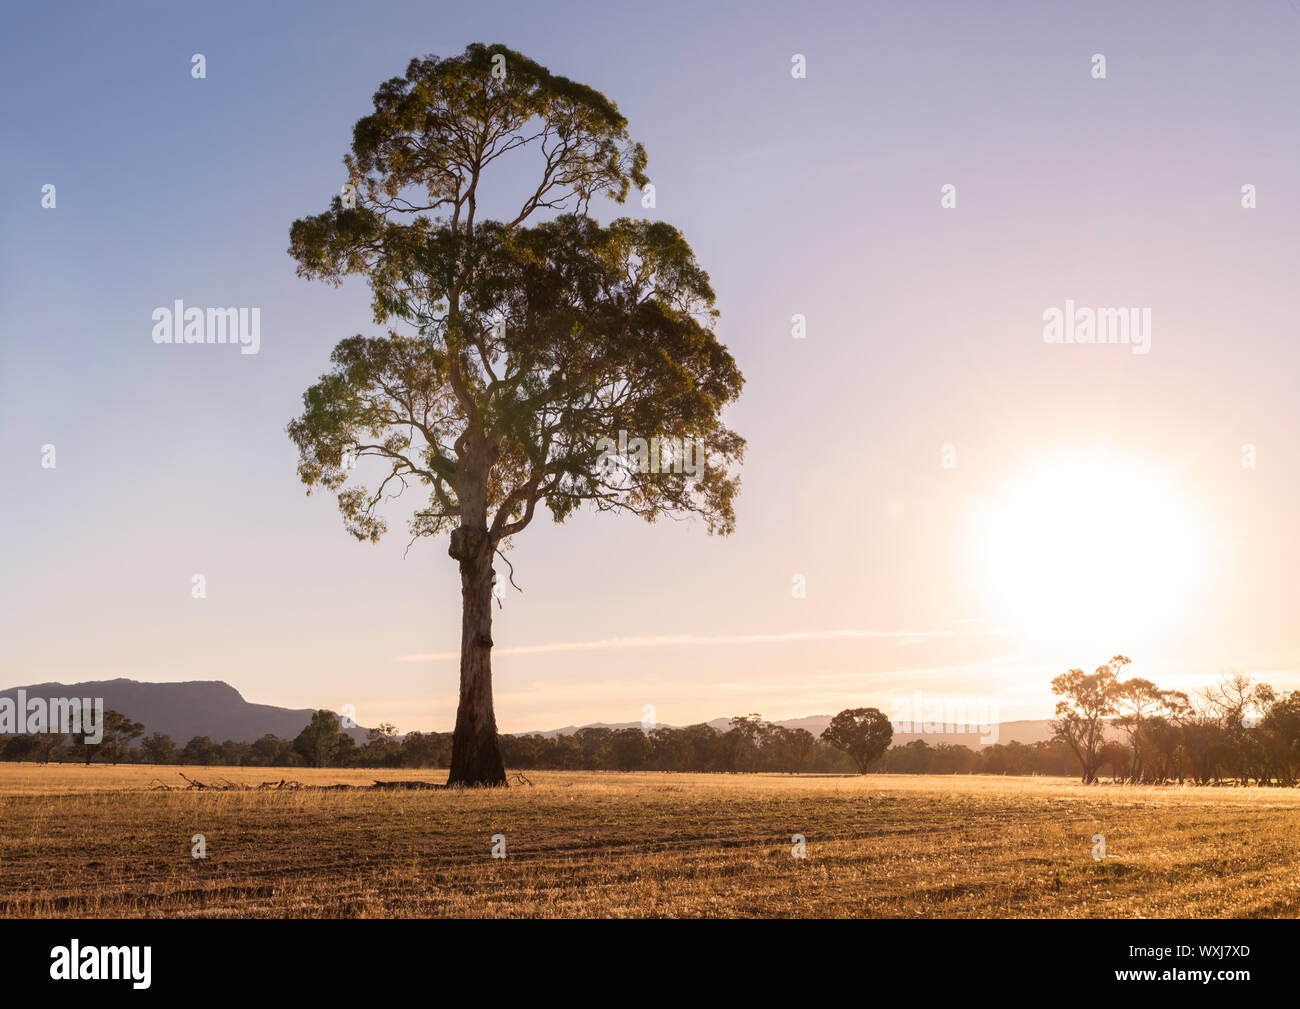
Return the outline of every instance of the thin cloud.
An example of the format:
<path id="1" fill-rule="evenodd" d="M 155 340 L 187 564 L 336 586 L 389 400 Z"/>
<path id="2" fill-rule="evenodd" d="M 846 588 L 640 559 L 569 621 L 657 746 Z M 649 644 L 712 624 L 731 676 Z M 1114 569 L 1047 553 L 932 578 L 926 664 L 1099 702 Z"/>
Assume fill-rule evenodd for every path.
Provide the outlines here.
<path id="1" fill-rule="evenodd" d="M 494 650 L 494 655 L 516 655 L 689 646 L 766 644 L 802 641 L 849 639 L 895 639 L 905 644 L 911 644 L 926 640 L 955 637 L 963 633 L 950 630 L 928 631 L 892 631 L 848 629 L 840 630 L 805 631 L 773 634 L 719 635 L 673 635 L 614 638 L 586 641 L 555 642 Z M 393 660 L 399 662 L 448 661 L 460 659 L 458 651 L 451 651 L 400 656 Z"/>

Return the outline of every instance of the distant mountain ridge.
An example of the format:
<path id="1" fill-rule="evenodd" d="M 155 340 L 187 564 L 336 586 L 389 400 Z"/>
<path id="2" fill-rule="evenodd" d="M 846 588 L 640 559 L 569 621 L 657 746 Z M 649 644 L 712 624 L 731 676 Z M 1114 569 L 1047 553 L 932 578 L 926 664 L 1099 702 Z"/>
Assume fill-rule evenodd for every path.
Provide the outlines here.
<path id="1" fill-rule="evenodd" d="M 195 736 L 206 736 L 217 743 L 227 740 L 251 742 L 267 734 L 292 740 L 307 726 L 316 708 L 293 709 L 247 702 L 237 689 L 223 681 L 187 681 L 171 683 L 158 683 L 119 678 L 111 680 L 89 681 L 67 684 L 52 682 L 0 689 L 0 696 L 15 698 L 18 690 L 24 690 L 27 697 L 103 697 L 105 710 L 112 709 L 144 725 L 146 735 L 158 732 L 166 734 L 180 747 Z M 365 740 L 367 729 L 359 727 L 345 731 L 359 742 Z"/>

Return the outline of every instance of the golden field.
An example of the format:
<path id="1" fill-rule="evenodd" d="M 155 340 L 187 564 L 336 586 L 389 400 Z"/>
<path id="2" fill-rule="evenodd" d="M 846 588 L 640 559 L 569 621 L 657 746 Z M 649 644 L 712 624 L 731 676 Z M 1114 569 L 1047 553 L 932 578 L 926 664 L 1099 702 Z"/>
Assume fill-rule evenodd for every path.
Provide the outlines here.
<path id="1" fill-rule="evenodd" d="M 533 784 L 492 791 L 160 791 L 151 782 L 185 785 L 178 772 L 208 783 L 223 779 L 251 785 L 283 778 L 310 784 L 367 784 L 376 778 L 442 781 L 446 772 L 7 764 L 0 764 L 0 913 L 7 917 L 99 916 L 326 917 L 464 916 L 1199 917 L 1296 917 L 1300 912 L 1300 789 L 1095 786 L 1054 778 L 527 772 Z M 191 857 L 192 835 L 206 837 L 207 858 Z M 506 858 L 490 857 L 495 834 L 506 835 Z M 1093 859 L 1093 834 L 1105 834 L 1106 859 Z M 806 837 L 806 858 L 792 857 L 794 834 Z"/>

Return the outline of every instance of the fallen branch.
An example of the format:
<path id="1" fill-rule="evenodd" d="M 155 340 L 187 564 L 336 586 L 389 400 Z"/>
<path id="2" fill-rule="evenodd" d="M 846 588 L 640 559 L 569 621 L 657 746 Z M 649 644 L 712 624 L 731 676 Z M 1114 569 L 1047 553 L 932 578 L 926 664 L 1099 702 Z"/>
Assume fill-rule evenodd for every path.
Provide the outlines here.
<path id="1" fill-rule="evenodd" d="M 214 779 L 212 783 L 206 783 L 178 772 L 179 776 L 187 783 L 185 787 L 166 784 L 154 777 L 151 789 L 173 791 L 181 790 L 228 791 L 333 790 L 446 790 L 448 785 L 425 781 L 385 781 L 375 780 L 369 785 L 357 785 L 345 783 L 321 784 L 305 784 L 296 780 L 265 781 L 255 786 L 237 783 L 225 778 Z M 532 785 L 526 778 L 523 783 Z"/>

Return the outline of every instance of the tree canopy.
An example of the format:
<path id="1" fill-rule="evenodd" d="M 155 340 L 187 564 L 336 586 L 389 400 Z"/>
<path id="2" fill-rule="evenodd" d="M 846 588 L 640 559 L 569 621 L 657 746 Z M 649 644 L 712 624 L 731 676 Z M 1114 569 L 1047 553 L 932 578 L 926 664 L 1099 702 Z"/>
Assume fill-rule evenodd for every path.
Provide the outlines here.
<path id="1" fill-rule="evenodd" d="M 862 773 L 888 749 L 893 735 L 893 727 L 887 716 L 875 708 L 857 708 L 842 711 L 834 717 L 821 736 L 823 740 L 850 755 Z"/>

